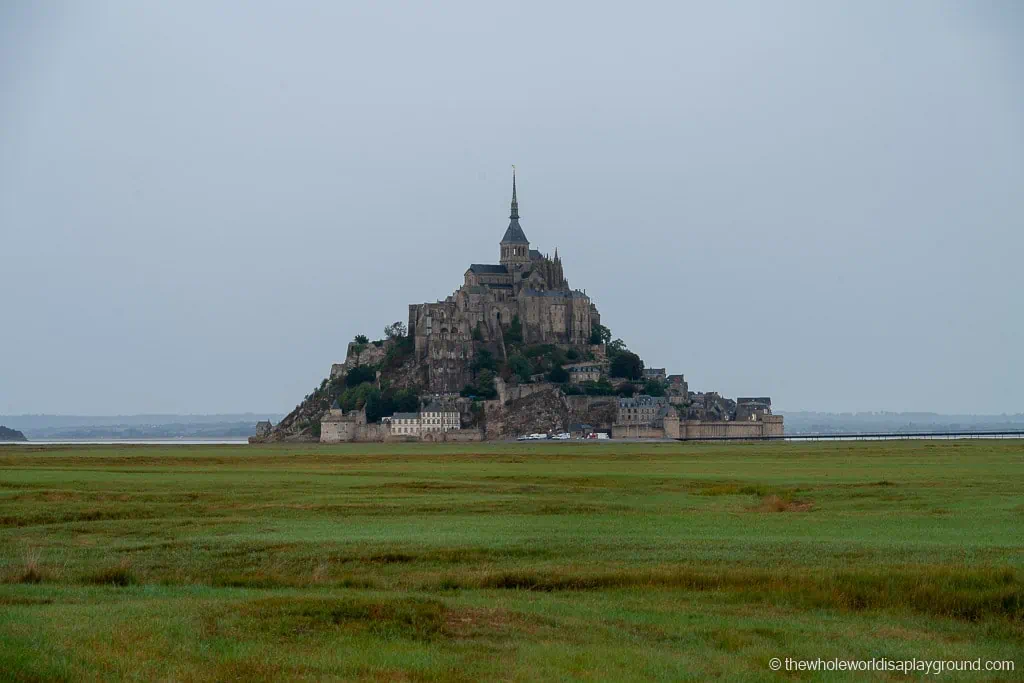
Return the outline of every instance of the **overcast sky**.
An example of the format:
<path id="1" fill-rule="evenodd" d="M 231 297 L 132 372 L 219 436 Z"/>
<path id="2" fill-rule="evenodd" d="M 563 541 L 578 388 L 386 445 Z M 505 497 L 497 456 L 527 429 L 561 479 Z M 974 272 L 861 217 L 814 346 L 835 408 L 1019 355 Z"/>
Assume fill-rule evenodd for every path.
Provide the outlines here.
<path id="1" fill-rule="evenodd" d="M 533 247 L 561 253 L 569 283 L 590 293 L 608 326 L 651 365 L 685 373 L 692 389 L 771 397 L 779 410 L 894 410 L 991 413 L 1024 411 L 1024 6 L 1019 2 L 577 2 L 167 2 L 0 2 L 0 413 L 287 412 L 344 357 L 345 345 L 357 332 L 378 338 L 387 322 L 407 319 L 409 303 L 442 299 L 459 287 L 468 263 L 496 261 L 508 214 L 511 163 L 518 167 L 521 223 Z"/>

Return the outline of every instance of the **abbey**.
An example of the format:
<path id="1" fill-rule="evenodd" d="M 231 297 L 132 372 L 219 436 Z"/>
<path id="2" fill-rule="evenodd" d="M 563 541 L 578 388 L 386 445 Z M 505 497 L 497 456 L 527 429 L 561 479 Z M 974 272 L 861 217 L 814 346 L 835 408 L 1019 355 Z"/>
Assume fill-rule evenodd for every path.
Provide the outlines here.
<path id="1" fill-rule="evenodd" d="M 730 400 L 714 392 L 692 392 L 682 374 L 669 374 L 667 368 L 647 366 L 603 325 L 596 306 L 583 290 L 569 287 L 557 249 L 551 257 L 532 247 L 520 223 L 516 178 L 513 172 L 510 220 L 500 241 L 497 263 L 471 264 L 460 287 L 442 301 L 409 305 L 408 326 L 399 321 L 386 326 L 384 338 L 373 341 L 360 333 L 348 344 L 344 362 L 332 364 L 329 376 L 274 428 L 264 423 L 252 441 L 317 440 L 327 443 L 354 441 L 401 441 L 466 442 L 515 438 L 547 432 L 585 437 L 601 433 L 615 438 L 726 439 L 773 439 L 784 435 L 783 417 L 772 413 L 770 396 Z"/>
<path id="2" fill-rule="evenodd" d="M 504 337 L 511 332 L 522 337 L 521 342 L 528 344 L 546 344 L 585 345 L 591 343 L 591 331 L 600 324 L 600 316 L 595 305 L 583 291 L 571 289 L 564 275 L 562 262 L 556 250 L 552 258 L 532 248 L 519 222 L 516 181 L 514 171 L 509 224 L 499 244 L 499 264 L 471 264 L 464 275 L 464 285 L 443 301 L 410 305 L 408 330 L 415 340 L 415 351 L 418 361 L 427 367 L 428 390 L 437 393 L 458 393 L 471 379 L 470 367 L 473 356 L 473 342 L 495 342 L 504 352 Z"/>

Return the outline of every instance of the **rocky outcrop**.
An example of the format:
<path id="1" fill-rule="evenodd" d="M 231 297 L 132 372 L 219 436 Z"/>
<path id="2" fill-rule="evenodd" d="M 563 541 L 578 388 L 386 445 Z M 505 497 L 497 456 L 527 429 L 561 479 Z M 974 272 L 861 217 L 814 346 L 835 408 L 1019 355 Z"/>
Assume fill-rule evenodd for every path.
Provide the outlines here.
<path id="1" fill-rule="evenodd" d="M 292 442 L 318 442 L 320 435 L 320 420 L 329 408 L 326 392 L 321 388 L 310 394 L 275 426 L 270 430 L 248 438 L 249 443 Z"/>
<path id="2" fill-rule="evenodd" d="M 569 410 L 563 393 L 554 385 L 548 385 L 522 398 L 514 399 L 504 404 L 499 401 L 487 401 L 486 422 L 486 439 L 493 440 L 515 438 L 524 434 L 554 431 L 564 431 L 568 424 Z"/>
<path id="3" fill-rule="evenodd" d="M 613 425 L 617 416 L 617 396 L 567 396 L 566 400 L 569 411 L 569 424 L 588 424 L 600 429 L 607 429 Z"/>

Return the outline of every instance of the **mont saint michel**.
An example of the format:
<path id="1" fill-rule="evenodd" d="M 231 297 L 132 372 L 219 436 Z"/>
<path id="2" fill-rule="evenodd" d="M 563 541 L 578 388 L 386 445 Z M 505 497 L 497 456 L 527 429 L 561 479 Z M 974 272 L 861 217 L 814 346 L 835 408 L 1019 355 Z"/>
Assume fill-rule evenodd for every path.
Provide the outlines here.
<path id="1" fill-rule="evenodd" d="M 276 426 L 262 422 L 253 441 L 472 441 L 510 439 L 533 433 L 557 433 L 583 437 L 699 439 L 704 438 L 759 438 L 783 435 L 783 417 L 772 414 L 769 396 L 726 398 L 713 391 L 691 392 L 683 374 L 648 366 L 603 324 L 597 304 L 582 289 L 569 286 L 562 255 L 533 248 L 520 221 L 517 181 L 513 170 L 509 222 L 498 243 L 497 263 L 472 263 L 463 274 L 463 285 L 442 301 L 409 304 L 407 322 L 397 321 L 385 327 L 383 338 L 373 341 L 361 334 L 348 344 L 344 362 L 333 364 L 328 377 Z"/>

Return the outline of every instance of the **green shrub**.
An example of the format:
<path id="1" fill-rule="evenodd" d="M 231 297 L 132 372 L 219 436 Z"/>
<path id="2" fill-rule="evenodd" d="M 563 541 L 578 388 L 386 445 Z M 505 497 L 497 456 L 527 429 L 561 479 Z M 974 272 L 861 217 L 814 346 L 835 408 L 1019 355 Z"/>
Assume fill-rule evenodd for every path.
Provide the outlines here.
<path id="1" fill-rule="evenodd" d="M 560 384 L 568 382 L 569 378 L 569 373 L 560 365 L 555 365 L 548 374 L 549 381 Z"/>
<path id="2" fill-rule="evenodd" d="M 661 382 L 653 379 L 649 379 L 644 383 L 643 393 L 655 397 L 661 397 L 666 395 L 666 390 L 664 384 Z"/>
<path id="3" fill-rule="evenodd" d="M 504 339 L 506 344 L 520 344 L 523 342 L 522 325 L 518 315 L 516 314 L 507 328 L 504 333 Z"/>
<path id="4" fill-rule="evenodd" d="M 357 366 L 346 372 L 345 384 L 349 387 L 355 387 L 363 383 L 376 381 L 376 370 L 370 366 Z"/>
<path id="5" fill-rule="evenodd" d="M 596 396 L 610 396 L 616 394 L 616 390 L 606 378 L 602 378 L 599 380 L 582 382 L 581 387 L 582 391 L 587 395 Z"/>
<path id="6" fill-rule="evenodd" d="M 637 393 L 635 385 L 631 383 L 627 382 L 619 386 L 615 393 L 620 396 L 627 397 L 632 397 Z"/>
<path id="7" fill-rule="evenodd" d="M 495 376 L 492 371 L 485 369 L 481 371 L 474 381 L 464 387 L 461 393 L 462 396 L 475 396 L 485 400 L 497 398 L 497 391 L 495 385 Z"/>
<path id="8" fill-rule="evenodd" d="M 513 354 L 508 358 L 507 365 L 511 372 L 517 376 L 521 382 L 529 382 L 532 374 L 532 367 L 527 358 L 520 354 Z"/>
<path id="9" fill-rule="evenodd" d="M 643 362 L 638 355 L 627 350 L 622 350 L 614 355 L 611 362 L 609 371 L 610 377 L 624 378 L 632 380 L 641 379 L 643 374 Z"/>
<path id="10" fill-rule="evenodd" d="M 392 339 L 392 343 L 386 352 L 384 360 L 382 363 L 382 369 L 396 369 L 402 365 L 415 351 L 415 339 L 410 336 Z"/>

